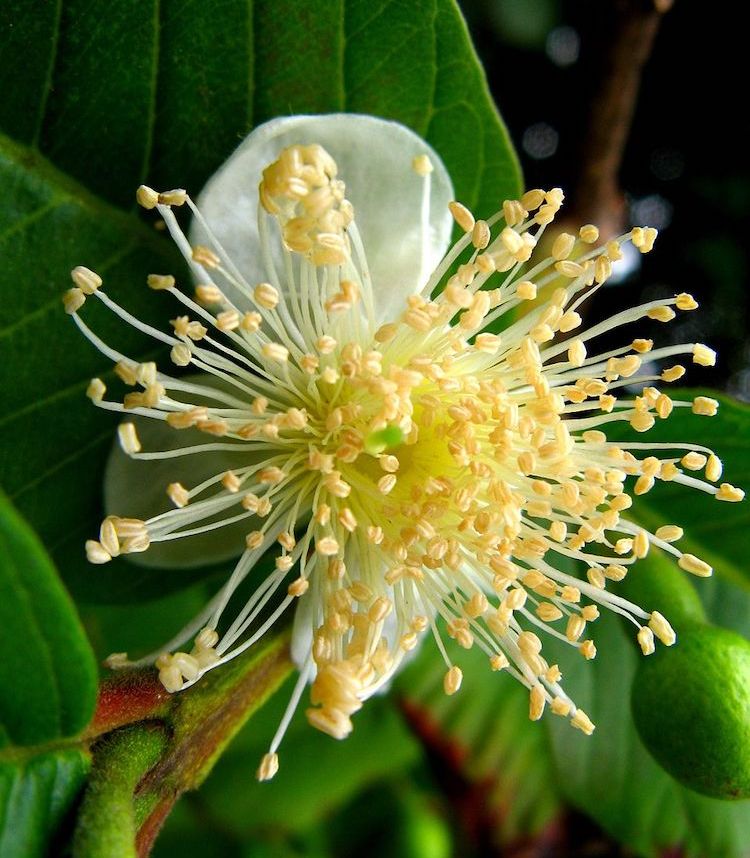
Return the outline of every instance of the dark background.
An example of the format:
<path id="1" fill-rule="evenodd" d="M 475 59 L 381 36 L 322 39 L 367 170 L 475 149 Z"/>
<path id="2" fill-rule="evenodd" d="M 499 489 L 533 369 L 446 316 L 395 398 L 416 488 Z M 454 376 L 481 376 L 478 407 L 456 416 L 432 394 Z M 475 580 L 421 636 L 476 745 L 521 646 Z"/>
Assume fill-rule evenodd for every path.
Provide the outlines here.
<path id="1" fill-rule="evenodd" d="M 588 313 L 596 318 L 654 297 L 688 290 L 700 302 L 700 310 L 653 330 L 660 342 L 706 341 L 720 353 L 716 369 L 691 368 L 686 382 L 724 389 L 745 400 L 750 400 L 750 344 L 747 339 L 748 301 L 748 242 L 745 227 L 750 206 L 750 176 L 745 117 L 746 94 L 745 39 L 732 4 L 708 4 L 677 0 L 663 18 L 646 67 L 619 176 L 631 224 L 656 226 L 661 231 L 655 249 L 624 282 L 607 286 Z M 575 194 L 594 98 L 622 21 L 616 14 L 636 4 L 587 0 L 459 0 L 493 92 L 518 151 L 528 187 L 560 186 L 584 213 L 587 202 Z"/>

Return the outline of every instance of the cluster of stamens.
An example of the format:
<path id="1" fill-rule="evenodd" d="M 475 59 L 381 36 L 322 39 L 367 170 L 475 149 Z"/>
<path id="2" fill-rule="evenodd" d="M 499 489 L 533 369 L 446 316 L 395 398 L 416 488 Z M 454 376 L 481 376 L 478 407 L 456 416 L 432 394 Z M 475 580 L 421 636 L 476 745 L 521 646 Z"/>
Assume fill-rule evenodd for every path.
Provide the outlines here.
<path id="1" fill-rule="evenodd" d="M 139 202 L 160 212 L 198 282 L 193 298 L 178 289 L 170 275 L 149 275 L 148 286 L 169 292 L 186 307 L 167 335 L 139 322 L 103 293 L 98 275 L 78 267 L 64 305 L 82 331 L 113 362 L 117 378 L 131 389 L 122 400 L 106 400 L 105 382 L 94 378 L 87 394 L 100 407 L 206 434 L 205 443 L 144 453 L 133 418 L 119 426 L 121 448 L 135 459 L 220 452 L 236 454 L 237 466 L 191 487 L 173 482 L 164 488 L 174 508 L 145 521 L 108 516 L 86 553 L 94 564 L 165 541 L 247 520 L 246 544 L 231 579 L 178 638 L 185 642 L 198 632 L 192 652 L 159 653 L 156 662 L 164 687 L 175 692 L 250 647 L 297 599 L 308 646 L 290 706 L 258 774 L 265 780 L 279 767 L 275 751 L 306 684 L 312 682 L 309 721 L 337 739 L 348 735 L 361 702 L 386 683 L 429 629 L 446 663 L 445 692 L 456 693 L 463 677 L 441 641 L 444 632 L 462 648 L 480 647 L 493 670 L 507 670 L 530 690 L 530 718 L 539 719 L 546 706 L 587 734 L 595 726 L 563 691 L 559 666 L 544 659 L 538 629 L 576 648 L 588 660 L 597 654 L 588 630 L 603 606 L 633 622 L 643 654 L 653 653 L 655 638 L 670 646 L 676 637 L 663 615 L 644 610 L 609 591 L 654 546 L 674 556 L 682 569 L 700 576 L 712 574 L 709 564 L 675 546 L 683 530 L 670 524 L 651 533 L 623 516 L 633 501 L 625 486 L 632 477 L 634 495 L 645 494 L 659 481 L 679 482 L 728 501 L 742 500 L 742 491 L 719 481 L 723 466 L 713 451 L 695 444 L 610 443 L 601 426 L 621 420 L 643 433 L 680 406 L 705 416 L 717 412 L 715 399 L 673 400 L 662 388 L 686 372 L 680 363 L 655 372 L 643 366 L 682 355 L 710 367 L 716 355 L 702 343 L 654 348 L 651 339 L 638 339 L 599 354 L 591 342 L 617 327 L 646 318 L 665 322 L 698 306 L 689 294 L 648 302 L 581 332 L 580 304 L 608 280 L 627 240 L 646 254 L 657 231 L 641 227 L 602 245 L 594 225 L 558 235 L 538 262 L 537 243 L 562 204 L 562 191 L 531 190 L 484 222 L 456 202 L 450 209 L 463 234 L 418 294 L 407 296 L 401 316 L 378 326 L 355 223 L 333 160 L 320 146 L 294 146 L 265 170 L 260 187 L 259 234 L 266 237 L 275 221 L 287 264 L 284 272 L 268 271 L 268 283 L 248 284 L 227 258 L 186 192 L 139 189 Z M 77 313 L 89 295 L 169 348 L 173 364 L 202 374 L 201 380 L 169 375 L 118 353 L 92 333 Z M 229 599 L 260 557 L 275 549 L 275 567 L 231 623 L 217 632 Z M 190 246 L 172 211 L 187 203 L 211 246 Z M 417 158 L 413 180 L 430 183 L 430 173 Z M 579 576 L 559 571 L 570 560 L 586 570 Z"/>

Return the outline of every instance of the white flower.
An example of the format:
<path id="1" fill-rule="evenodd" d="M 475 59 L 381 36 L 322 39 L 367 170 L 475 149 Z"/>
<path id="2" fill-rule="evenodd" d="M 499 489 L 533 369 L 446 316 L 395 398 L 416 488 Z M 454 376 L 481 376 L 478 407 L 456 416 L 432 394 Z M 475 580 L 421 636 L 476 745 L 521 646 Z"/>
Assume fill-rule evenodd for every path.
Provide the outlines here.
<path id="1" fill-rule="evenodd" d="M 555 238 L 548 253 L 534 250 L 564 200 L 561 190 L 531 190 L 482 221 L 453 199 L 451 182 L 439 158 L 418 136 L 396 124 L 361 115 L 280 118 L 254 131 L 211 180 L 196 205 L 184 191 L 138 190 L 140 204 L 157 209 L 195 276 L 195 297 L 177 288 L 170 274 L 150 274 L 149 286 L 170 292 L 184 307 L 167 334 L 140 323 L 104 293 L 98 275 L 78 267 L 64 305 L 82 332 L 109 358 L 131 393 L 108 401 L 102 380 L 92 380 L 88 395 L 97 406 L 130 415 L 118 431 L 124 455 L 112 458 L 105 487 L 110 514 L 86 549 L 92 563 L 147 550 L 155 565 L 189 565 L 241 555 L 232 575 L 209 605 L 155 659 L 164 687 L 176 692 L 254 644 L 297 601 L 292 648 L 300 675 L 286 714 L 258 773 L 263 780 L 277 771 L 277 746 L 307 684 L 312 683 L 309 722 L 338 739 L 349 735 L 352 715 L 391 678 L 424 635 L 431 634 L 446 662 L 445 693 L 457 692 L 463 675 L 446 653 L 441 635 L 486 652 L 492 670 L 506 669 L 530 690 L 530 718 L 539 719 L 546 705 L 588 734 L 594 725 L 561 688 L 559 668 L 545 661 L 536 628 L 577 648 L 586 659 L 597 652 L 585 630 L 604 606 L 633 622 L 643 653 L 676 640 L 668 621 L 608 591 L 653 544 L 674 556 L 683 570 L 710 575 L 709 565 L 672 545 L 683 533 L 671 524 L 650 534 L 625 516 L 633 493 L 646 493 L 658 479 L 677 481 L 733 502 L 742 492 L 718 481 L 722 465 L 712 451 L 694 444 L 610 443 L 601 427 L 620 420 L 643 432 L 677 406 L 712 415 L 716 401 L 675 402 L 657 386 L 683 376 L 680 364 L 647 375 L 641 364 L 684 355 L 710 366 L 716 355 L 700 343 L 653 349 L 651 340 L 637 338 L 599 354 L 596 338 L 644 317 L 664 321 L 698 306 L 687 293 L 641 305 L 581 332 L 580 304 L 608 279 L 626 241 L 646 253 L 657 232 L 640 227 L 600 247 L 594 225 Z M 131 359 L 103 343 L 77 314 L 89 294 L 170 350 L 172 362 L 194 374 L 169 374 Z M 224 619 L 230 599 L 264 553 L 275 552 L 275 569 L 263 579 L 233 620 Z M 172 209 L 183 205 L 194 213 L 189 242 Z M 586 564 L 582 579 L 560 570 L 570 559 Z M 172 652 L 194 637 L 192 652 Z M 454 220 L 462 236 L 449 247 Z M 687 474 L 704 468 L 706 481 Z"/>

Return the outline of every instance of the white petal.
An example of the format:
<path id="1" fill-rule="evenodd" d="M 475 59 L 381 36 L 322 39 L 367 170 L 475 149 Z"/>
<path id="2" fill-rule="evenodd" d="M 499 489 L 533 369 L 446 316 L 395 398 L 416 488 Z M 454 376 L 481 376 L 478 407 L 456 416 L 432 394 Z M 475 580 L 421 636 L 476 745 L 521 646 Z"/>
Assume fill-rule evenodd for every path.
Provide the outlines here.
<path id="1" fill-rule="evenodd" d="M 447 205 L 453 198 L 453 187 L 445 166 L 435 151 L 414 132 L 395 122 L 357 114 L 333 114 L 317 116 L 297 116 L 277 118 L 255 129 L 209 181 L 198 199 L 198 206 L 228 254 L 251 284 L 268 279 L 260 260 L 257 226 L 258 187 L 263 169 L 289 145 L 318 143 L 328 150 L 339 166 L 339 175 L 346 183 L 348 199 L 352 202 L 371 271 L 378 322 L 396 316 L 403 307 L 407 296 L 419 290 L 444 254 L 449 244 L 453 224 Z M 431 203 L 423 261 L 422 208 L 423 180 L 410 166 L 414 156 L 427 154 L 434 167 L 431 177 Z M 191 239 L 194 243 L 206 242 L 199 229 L 192 228 Z"/>
<path id="2" fill-rule="evenodd" d="M 190 489 L 209 477 L 249 463 L 248 454 L 204 453 L 161 460 L 135 460 L 126 455 L 116 442 L 108 460 L 104 483 L 104 503 L 107 514 L 146 519 L 175 508 L 166 494 L 167 484 L 178 482 Z M 239 556 L 245 548 L 244 535 L 253 528 L 246 520 L 199 535 L 152 544 L 146 552 L 127 555 L 128 559 L 140 566 L 166 568 L 189 568 L 217 563 Z M 195 430 L 175 430 L 163 422 L 147 418 L 133 417 L 144 451 L 157 451 L 210 442 L 212 438 Z"/>

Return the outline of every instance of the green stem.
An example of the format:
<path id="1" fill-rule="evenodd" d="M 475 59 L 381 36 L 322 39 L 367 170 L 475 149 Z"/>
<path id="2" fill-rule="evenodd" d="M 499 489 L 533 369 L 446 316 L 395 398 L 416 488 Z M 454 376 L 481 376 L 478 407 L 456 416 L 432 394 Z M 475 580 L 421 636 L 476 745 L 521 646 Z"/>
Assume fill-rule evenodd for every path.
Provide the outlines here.
<path id="1" fill-rule="evenodd" d="M 94 750 L 94 763 L 81 808 L 74 837 L 73 858 L 136 858 L 135 843 L 136 826 L 133 803 L 134 790 L 143 776 L 157 761 L 167 746 L 166 731 L 156 724 L 144 724 L 117 730 L 100 741 Z"/>

